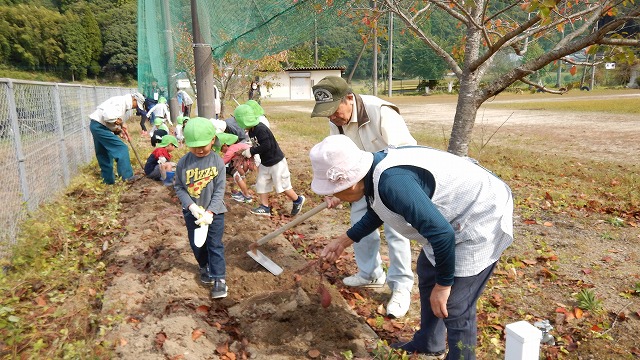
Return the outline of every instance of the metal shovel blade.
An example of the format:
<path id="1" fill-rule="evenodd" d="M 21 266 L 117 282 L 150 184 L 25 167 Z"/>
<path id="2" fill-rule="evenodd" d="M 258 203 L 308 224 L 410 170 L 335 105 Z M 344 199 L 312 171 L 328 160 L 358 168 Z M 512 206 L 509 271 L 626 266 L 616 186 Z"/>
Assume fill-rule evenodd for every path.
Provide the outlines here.
<path id="1" fill-rule="evenodd" d="M 248 255 L 261 265 L 274 275 L 277 276 L 283 272 L 283 269 L 270 259 L 258 250 L 255 250 L 255 253 L 250 250 L 246 252 Z"/>
<path id="2" fill-rule="evenodd" d="M 196 228 L 195 227 L 194 234 L 194 241 L 195 245 L 199 248 L 202 247 L 206 240 L 206 239 L 208 232 L 209 225 L 204 225 Z"/>

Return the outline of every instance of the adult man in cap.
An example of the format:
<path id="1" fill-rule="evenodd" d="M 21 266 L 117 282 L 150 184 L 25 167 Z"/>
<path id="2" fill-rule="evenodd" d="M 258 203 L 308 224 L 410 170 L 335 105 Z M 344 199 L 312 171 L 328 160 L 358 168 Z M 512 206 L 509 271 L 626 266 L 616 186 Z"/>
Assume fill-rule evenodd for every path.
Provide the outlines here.
<path id="1" fill-rule="evenodd" d="M 131 165 L 128 147 L 118 136 L 126 139 L 127 133 L 126 131 L 127 127 L 124 121 L 128 111 L 132 109 L 142 109 L 144 102 L 144 96 L 137 92 L 132 94 L 112 97 L 102 103 L 89 115 L 90 119 L 90 130 L 93 138 L 96 155 L 97 160 L 101 170 L 101 176 L 105 184 L 115 184 L 115 177 L 113 169 L 113 161 L 116 161 L 118 176 L 129 182 L 133 182 L 142 176 L 135 176 Z"/>
<path id="2" fill-rule="evenodd" d="M 334 76 L 329 76 L 324 78 L 313 87 L 313 92 L 316 102 L 311 117 L 329 117 L 330 135 L 343 134 L 350 138 L 361 151 L 376 152 L 391 146 L 416 145 L 416 140 L 411 136 L 404 120 L 399 114 L 399 110 L 395 105 L 374 96 L 354 94 L 344 79 Z M 389 250 L 390 262 L 387 275 L 385 275 L 379 250 L 380 244 L 380 235 L 378 229 L 354 245 L 354 252 L 359 273 L 343 279 L 344 285 L 358 287 L 382 287 L 386 280 L 392 291 L 392 296 L 387 305 L 386 311 L 388 316 L 398 318 L 404 316 L 409 310 L 414 277 L 411 267 L 411 254 L 410 241 L 385 223 L 384 231 Z M 363 197 L 351 202 L 351 223 L 356 224 L 367 211 L 367 200 Z M 329 196 L 326 200 L 330 208 L 336 206 L 341 200 Z"/>

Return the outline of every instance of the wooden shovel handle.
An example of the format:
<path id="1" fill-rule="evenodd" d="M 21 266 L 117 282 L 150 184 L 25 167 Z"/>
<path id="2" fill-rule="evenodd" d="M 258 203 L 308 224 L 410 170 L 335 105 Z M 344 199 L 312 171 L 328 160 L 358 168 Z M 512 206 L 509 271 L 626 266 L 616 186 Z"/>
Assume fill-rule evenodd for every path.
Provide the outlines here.
<path id="1" fill-rule="evenodd" d="M 302 214 L 296 218 L 292 221 L 288 223 L 276 230 L 266 235 L 255 242 L 257 246 L 261 245 L 290 229 L 318 213 L 326 208 L 327 206 L 326 202 L 323 202 L 312 209 Z"/>

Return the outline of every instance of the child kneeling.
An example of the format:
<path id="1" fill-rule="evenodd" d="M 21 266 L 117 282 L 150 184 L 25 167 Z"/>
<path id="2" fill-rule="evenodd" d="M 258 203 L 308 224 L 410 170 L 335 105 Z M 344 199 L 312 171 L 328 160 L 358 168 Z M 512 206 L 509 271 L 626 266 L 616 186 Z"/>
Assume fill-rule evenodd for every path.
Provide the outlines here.
<path id="1" fill-rule="evenodd" d="M 156 148 L 149 156 L 144 167 L 145 175 L 152 180 L 164 181 L 167 176 L 167 172 L 173 171 L 175 163 L 171 162 L 171 152 L 177 148 L 178 144 L 177 139 L 171 135 L 164 135 L 159 143 L 156 144 Z"/>

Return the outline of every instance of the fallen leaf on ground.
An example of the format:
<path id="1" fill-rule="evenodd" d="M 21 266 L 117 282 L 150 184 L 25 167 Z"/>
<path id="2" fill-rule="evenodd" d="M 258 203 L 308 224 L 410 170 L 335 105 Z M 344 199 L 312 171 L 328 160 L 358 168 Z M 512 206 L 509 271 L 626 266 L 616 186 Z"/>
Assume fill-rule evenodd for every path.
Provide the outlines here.
<path id="1" fill-rule="evenodd" d="M 320 351 L 316 349 L 312 349 L 307 352 L 308 356 L 312 358 L 316 358 L 320 356 Z"/>
<path id="2" fill-rule="evenodd" d="M 223 355 L 229 352 L 228 343 L 229 342 L 224 342 L 226 343 L 220 344 L 216 347 L 216 352 L 221 355 Z"/>
<path id="3" fill-rule="evenodd" d="M 575 318 L 579 319 L 583 317 L 583 310 L 579 308 L 574 308 L 574 312 Z"/>
<path id="4" fill-rule="evenodd" d="M 205 332 L 203 329 L 194 329 L 192 333 L 192 340 L 195 341 L 202 336 Z"/>
<path id="5" fill-rule="evenodd" d="M 545 222 L 542 224 L 546 227 L 553 227 L 553 223 L 549 222 Z"/>
<path id="6" fill-rule="evenodd" d="M 166 334 L 164 332 L 160 332 L 156 334 L 155 343 L 157 346 L 161 348 L 166 340 L 167 338 Z"/>
<path id="7" fill-rule="evenodd" d="M 47 304 L 46 301 L 42 295 L 40 296 L 38 296 L 35 300 L 37 305 L 40 306 L 45 306 Z"/>
<path id="8" fill-rule="evenodd" d="M 592 270 L 590 269 L 582 269 L 582 272 L 587 275 L 591 274 L 592 272 Z"/>
<path id="9" fill-rule="evenodd" d="M 207 314 L 209 311 L 210 307 L 206 305 L 201 305 L 196 308 L 196 313 L 203 314 Z"/>

